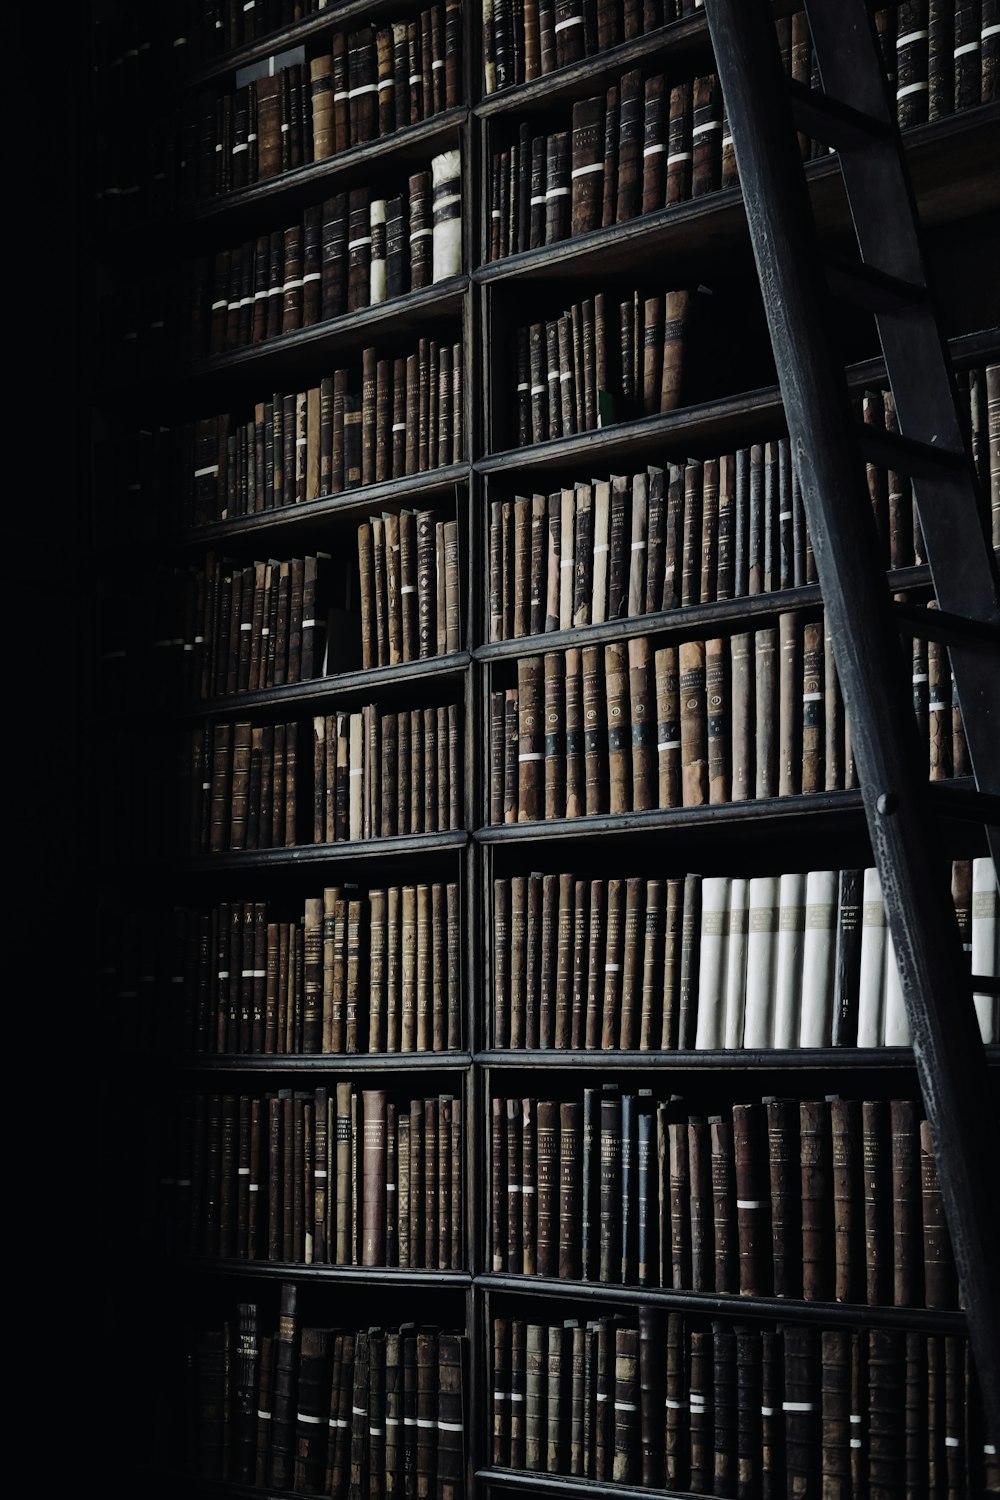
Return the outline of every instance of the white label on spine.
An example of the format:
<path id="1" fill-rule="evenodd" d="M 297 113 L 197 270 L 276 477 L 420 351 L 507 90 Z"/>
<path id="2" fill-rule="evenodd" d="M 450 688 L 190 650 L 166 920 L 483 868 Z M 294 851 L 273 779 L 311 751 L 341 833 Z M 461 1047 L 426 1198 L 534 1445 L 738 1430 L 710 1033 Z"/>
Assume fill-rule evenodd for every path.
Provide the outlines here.
<path id="1" fill-rule="evenodd" d="M 1000 23 L 990 25 L 984 28 L 981 33 L 981 38 L 984 40 L 1000 33 Z"/>
<path id="2" fill-rule="evenodd" d="M 546 195 L 546 199 L 551 197 L 568 195 L 570 190 L 567 186 L 561 187 L 554 187 L 547 189 Z"/>
<path id="3" fill-rule="evenodd" d="M 349 90 L 348 97 L 352 99 L 366 94 L 378 92 L 376 84 L 372 84 L 362 85 Z"/>
<path id="4" fill-rule="evenodd" d="M 616 1400 L 614 1403 L 615 1410 L 628 1411 L 635 1411 L 639 1409 L 636 1403 L 625 1402 Z"/>
<path id="5" fill-rule="evenodd" d="M 904 46 L 911 44 L 916 41 L 928 38 L 928 30 L 924 29 L 922 30 L 915 30 L 904 34 L 898 37 L 896 43 L 897 49 Z"/>
<path id="6" fill-rule="evenodd" d="M 570 177 L 574 180 L 583 176 L 597 172 L 604 172 L 604 162 L 597 162 L 595 163 L 586 165 L 572 169 Z"/>
<path id="7" fill-rule="evenodd" d="M 530 206 L 534 206 L 543 205 L 546 200 L 544 194 L 539 196 L 532 196 L 530 199 Z"/>
<path id="8" fill-rule="evenodd" d="M 244 622 L 246 623 L 241 623 L 240 628 L 240 632 L 251 632 L 253 628 L 252 623 L 248 623 Z"/>
<path id="9" fill-rule="evenodd" d="M 568 371 L 559 373 L 559 382 L 570 381 L 572 378 L 572 373 Z"/>
<path id="10" fill-rule="evenodd" d="M 369 236 L 356 239 L 348 242 L 347 249 L 350 251 L 367 245 L 371 245 L 373 239 Z"/>
<path id="11" fill-rule="evenodd" d="M 460 1423 L 447 1422 L 439 1419 L 437 1425 L 440 1430 L 452 1432 L 461 1432 L 464 1426 Z"/>
<path id="12" fill-rule="evenodd" d="M 862 1419 L 860 1414 L 850 1414 L 849 1419 L 850 1423 L 860 1425 Z"/>
<path id="13" fill-rule="evenodd" d="M 328 1174 L 326 1169 L 314 1169 L 314 1178 L 327 1179 Z"/>
<path id="14" fill-rule="evenodd" d="M 556 23 L 554 27 L 554 33 L 556 34 L 573 26 L 583 24 L 583 18 L 582 14 Z"/>
<path id="15" fill-rule="evenodd" d="M 283 282 L 283 291 L 286 292 L 299 288 L 304 284 L 301 278 L 293 278 Z"/>
<path id="16" fill-rule="evenodd" d="M 713 121 L 709 121 L 693 127 L 692 132 L 692 138 L 713 130 L 721 130 L 722 126 L 720 119 Z"/>
<path id="17" fill-rule="evenodd" d="M 655 143 L 642 149 L 644 158 L 660 154 L 666 151 L 666 143 Z"/>
<path id="18" fill-rule="evenodd" d="M 924 91 L 929 89 L 929 85 L 927 81 L 922 81 L 911 84 L 897 90 L 897 101 L 909 95 L 919 91 Z"/>
<path id="19" fill-rule="evenodd" d="M 960 1441 L 957 1437 L 949 1436 L 945 1436 L 945 1447 L 957 1448 L 960 1447 Z"/>
<path id="20" fill-rule="evenodd" d="M 817 702 L 822 700 L 823 695 L 818 692 L 811 692 L 809 693 L 804 693 L 802 700 L 804 703 L 809 702 Z"/>
<path id="21" fill-rule="evenodd" d="M 619 972 L 622 965 L 613 963 L 611 964 L 604 964 L 605 972 Z"/>
<path id="22" fill-rule="evenodd" d="M 862 1440 L 857 1438 L 851 1438 L 849 1441 L 849 1446 L 853 1449 L 860 1449 L 862 1446 Z"/>
<path id="23" fill-rule="evenodd" d="M 528 752 L 524 753 L 519 753 L 518 758 L 518 762 L 528 762 L 539 761 L 544 758 L 542 752 Z"/>
<path id="24" fill-rule="evenodd" d="M 523 1194 L 534 1195 L 536 1191 L 535 1185 L 522 1184 L 520 1190 Z"/>
<path id="25" fill-rule="evenodd" d="M 680 746 L 680 740 L 669 740 L 671 741 L 657 742 L 657 751 L 664 751 L 681 747 Z"/>
<path id="26" fill-rule="evenodd" d="M 255 1192 L 259 1191 L 259 1184 L 255 1183 L 249 1183 L 249 1192 Z"/>
<path id="27" fill-rule="evenodd" d="M 432 70 L 439 69 L 444 67 L 444 59 L 433 59 L 431 63 Z"/>
<path id="28" fill-rule="evenodd" d="M 394 79 L 391 78 L 380 81 L 376 87 L 380 93 L 394 87 Z"/>
<path id="29" fill-rule="evenodd" d="M 675 163 L 689 161 L 692 159 L 692 153 L 687 152 L 668 153 L 667 164 L 669 166 Z"/>
<path id="30" fill-rule="evenodd" d="M 774 1415 L 774 1408 L 770 1406 L 765 1406 L 761 1405 L 761 1415 L 770 1417 Z"/>
<path id="31" fill-rule="evenodd" d="M 431 236 L 433 232 L 432 228 L 429 227 L 416 230 L 411 232 L 409 237 L 411 242 L 415 239 L 423 237 Z"/>
<path id="32" fill-rule="evenodd" d="M 978 52 L 980 49 L 980 41 L 973 41 L 964 44 L 954 49 L 953 55 L 955 58 L 973 52 Z"/>
<path id="33" fill-rule="evenodd" d="M 232 148 L 231 154 L 236 155 L 249 149 L 247 141 L 234 146 Z"/>
<path id="34" fill-rule="evenodd" d="M 258 1409 L 257 1413 L 258 1419 L 267 1421 L 271 1420 L 272 1412 Z"/>
<path id="35" fill-rule="evenodd" d="M 416 592 L 416 585 L 403 585 L 400 590 L 400 594 L 411 594 Z"/>
<path id="36" fill-rule="evenodd" d="M 210 475 L 217 475 L 219 471 L 219 464 L 214 464 L 194 470 L 194 478 L 206 477 Z"/>
<path id="37" fill-rule="evenodd" d="M 667 1409 L 676 1410 L 687 1410 L 687 1402 L 679 1401 L 670 1398 L 666 1398 L 665 1405 Z"/>
<path id="38" fill-rule="evenodd" d="M 540 385 L 532 385 L 530 389 L 531 394 L 534 395 L 544 392 L 546 388 L 545 385 L 538 384 Z"/>
<path id="39" fill-rule="evenodd" d="M 416 1425 L 421 1428 L 432 1428 L 436 1426 L 436 1424 L 433 1420 L 417 1418 L 416 1421 Z"/>
<path id="40" fill-rule="evenodd" d="M 750 1209 L 759 1209 L 762 1205 L 762 1200 L 755 1200 L 737 1199 L 736 1204 L 737 1208 Z"/>
<path id="41" fill-rule="evenodd" d="M 393 433 L 398 432 L 405 432 L 406 428 L 405 422 L 393 424 L 391 430 Z M 412 586 L 410 586 L 411 590 L 412 592 Z"/>
<path id="42" fill-rule="evenodd" d="M 222 299 L 212 303 L 211 305 L 212 311 L 228 308 L 229 305 L 226 299 Z"/>
<path id="43" fill-rule="evenodd" d="M 817 1409 L 815 1403 L 807 1402 L 790 1402 L 784 1401 L 782 1404 L 782 1410 L 786 1412 L 811 1412 Z"/>

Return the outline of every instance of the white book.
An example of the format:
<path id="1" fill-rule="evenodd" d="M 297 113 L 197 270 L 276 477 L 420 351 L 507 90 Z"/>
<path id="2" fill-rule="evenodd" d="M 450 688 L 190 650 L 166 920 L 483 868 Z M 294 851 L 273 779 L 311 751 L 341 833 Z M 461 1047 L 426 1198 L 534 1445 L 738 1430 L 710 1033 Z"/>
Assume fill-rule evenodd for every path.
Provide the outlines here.
<path id="1" fill-rule="evenodd" d="M 819 870 L 809 872 L 806 883 L 805 929 L 803 951 L 803 974 L 799 1028 L 799 1046 L 823 1047 L 832 1045 L 832 1026 L 835 979 L 836 930 L 838 906 L 839 870 Z"/>
<path id="2" fill-rule="evenodd" d="M 723 1046 L 727 1048 L 738 1048 L 743 1045 L 747 952 L 747 921 L 748 879 L 734 877 L 731 882 L 729 912 L 725 1007 Z"/>
<path id="3" fill-rule="evenodd" d="M 432 239 L 432 281 L 436 282 L 462 273 L 461 154 L 457 148 L 448 150 L 432 158 L 431 163 L 433 216 Z"/>
<path id="4" fill-rule="evenodd" d="M 730 877 L 705 877 L 702 882 L 702 904 L 699 967 L 699 980 L 695 1043 L 696 1049 L 714 1049 L 724 1045 L 724 1005 L 726 989 L 728 939 L 727 935 L 730 883 Z"/>
<path id="5" fill-rule="evenodd" d="M 798 1040 L 805 911 L 806 875 L 797 871 L 780 875 L 775 970 L 772 1046 L 781 1049 L 796 1047 Z"/>
<path id="6" fill-rule="evenodd" d="M 592 598 L 591 623 L 600 623 L 606 620 L 609 553 L 610 500 L 610 482 L 606 480 L 593 480 L 593 547 Z"/>
<path id="7" fill-rule="evenodd" d="M 575 563 L 575 510 L 576 498 L 574 488 L 563 487 L 561 493 L 559 601 L 559 629 L 571 628 L 573 622 L 572 615 Z"/>
<path id="8" fill-rule="evenodd" d="M 372 233 L 372 255 L 370 263 L 370 304 L 374 305 L 386 301 L 386 275 L 387 271 L 386 252 L 386 199 L 376 199 L 371 203 L 370 214 L 370 222 Z"/>
<path id="9" fill-rule="evenodd" d="M 769 1048 L 772 1043 L 779 879 L 776 875 L 750 878 L 748 896 L 747 972 L 744 1025 L 744 1046 L 750 1048 Z"/>
<path id="10" fill-rule="evenodd" d="M 998 921 L 998 891 L 997 874 L 990 857 L 980 857 L 972 861 L 972 911 L 971 920 L 972 974 L 995 978 L 1000 976 L 1000 925 Z M 1000 1024 L 998 1020 L 999 998 L 984 991 L 974 991 L 974 1003 L 983 1043 L 994 1043 L 1000 1040 Z"/>
<path id="11" fill-rule="evenodd" d="M 884 1031 L 884 1043 L 888 1046 L 910 1046 L 911 1039 L 891 931 L 886 927 L 886 965 Z"/>
<path id="12" fill-rule="evenodd" d="M 632 492 L 630 559 L 627 595 L 627 614 L 631 617 L 644 612 L 645 604 L 647 529 L 648 523 L 648 482 L 646 473 L 639 473 L 633 476 Z"/>
<path id="13" fill-rule="evenodd" d="M 885 914 L 878 871 L 873 866 L 864 871 L 858 1014 L 857 1046 L 862 1047 L 875 1047 L 883 1044 L 884 1028 L 886 933 Z"/>

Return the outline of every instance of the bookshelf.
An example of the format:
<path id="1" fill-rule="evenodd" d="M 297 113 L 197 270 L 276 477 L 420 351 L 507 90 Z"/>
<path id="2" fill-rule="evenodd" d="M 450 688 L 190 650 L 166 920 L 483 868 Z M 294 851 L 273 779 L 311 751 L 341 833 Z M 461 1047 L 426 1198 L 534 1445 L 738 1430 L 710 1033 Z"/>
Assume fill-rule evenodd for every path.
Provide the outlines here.
<path id="1" fill-rule="evenodd" d="M 786 1470 L 803 1493 L 975 1493 L 998 1485 L 969 1357 L 912 1049 L 907 1045 L 850 750 L 705 20 L 697 6 L 345 3 L 302 11 L 260 0 L 245 11 L 193 3 L 157 20 L 97 9 L 93 253 L 106 357 L 95 403 L 94 516 L 99 571 L 102 1075 L 110 1099 L 141 1123 L 112 1147 L 105 1177 L 113 1362 L 138 1339 L 128 1320 L 154 1266 L 171 1332 L 149 1410 L 126 1403 L 126 1473 L 151 1494 L 332 1493 L 777 1496 Z M 905 146 L 994 547 L 998 480 L 986 415 L 1000 356 L 1000 317 L 990 264 L 1000 213 L 990 142 L 1000 119 L 989 5 L 941 7 L 921 58 L 913 3 L 877 12 L 886 57 L 902 93 Z M 889 590 L 923 611 L 932 590 L 908 491 L 883 444 L 868 472 Z M 972 786 L 945 651 L 914 653 L 930 778 L 959 792 Z M 994 964 L 986 852 L 955 806 L 943 823 L 968 948 Z M 839 330 L 850 386 L 873 432 L 892 424 L 883 363 L 866 325 L 846 315 Z M 805 175 L 825 246 L 842 252 L 851 225 L 834 160 L 812 150 Z M 774 6 L 792 77 L 809 82 L 808 37 L 792 5 Z M 994 995 L 978 997 L 990 1073 L 1000 1066 Z M 144 1262 L 124 1271 L 113 1246 L 127 1232 Z M 389 1428 L 416 1426 L 393 1454 Z"/>

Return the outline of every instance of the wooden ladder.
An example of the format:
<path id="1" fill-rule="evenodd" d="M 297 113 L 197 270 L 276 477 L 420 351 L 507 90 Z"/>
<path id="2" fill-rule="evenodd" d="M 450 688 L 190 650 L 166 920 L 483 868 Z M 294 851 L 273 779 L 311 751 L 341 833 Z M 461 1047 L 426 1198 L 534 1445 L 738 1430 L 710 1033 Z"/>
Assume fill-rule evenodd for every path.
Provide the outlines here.
<path id="1" fill-rule="evenodd" d="M 985 534 L 975 476 L 965 445 L 937 311 L 927 279 L 915 202 L 871 14 L 864 0 L 804 0 L 822 87 L 810 90 L 785 77 L 769 0 L 704 0 L 797 470 L 863 799 L 893 943 L 989 1432 L 1000 1441 L 1000 1141 L 974 993 L 987 993 L 996 1011 L 997 981 L 972 977 L 957 925 L 940 825 L 941 817 L 974 821 L 1000 869 L 1000 604 L 995 556 Z M 928 781 L 900 641 L 900 628 L 948 645 L 975 787 Z M 865 459 L 911 475 L 938 611 L 906 608 L 890 598 L 865 477 Z M 880 431 L 857 421 L 832 333 L 830 294 L 874 314 L 900 432 Z M 797 129 L 837 151 L 859 253 L 846 262 L 824 256 L 812 217 Z"/>

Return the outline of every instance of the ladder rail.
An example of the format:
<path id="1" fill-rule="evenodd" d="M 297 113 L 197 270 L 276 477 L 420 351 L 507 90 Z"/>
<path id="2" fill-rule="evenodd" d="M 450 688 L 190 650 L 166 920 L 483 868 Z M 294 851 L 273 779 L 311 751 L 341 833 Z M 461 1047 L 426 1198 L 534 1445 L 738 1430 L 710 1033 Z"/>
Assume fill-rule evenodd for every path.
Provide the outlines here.
<path id="1" fill-rule="evenodd" d="M 951 896 L 939 830 L 932 813 L 899 641 L 883 570 L 879 566 L 858 434 L 842 369 L 836 366 L 827 334 L 819 252 L 768 0 L 705 0 L 705 8 L 731 127 L 753 249 L 832 643 L 875 857 L 879 869 L 923 1098 L 939 1167 L 941 1187 L 989 1430 L 1000 1434 L 1000 1286 L 995 1275 L 996 1246 L 1000 1243 L 1000 1139 L 991 1103 L 986 1062 Z M 837 0 L 837 26 L 868 24 L 862 0 Z"/>

